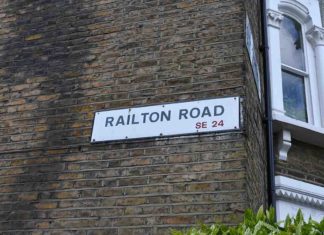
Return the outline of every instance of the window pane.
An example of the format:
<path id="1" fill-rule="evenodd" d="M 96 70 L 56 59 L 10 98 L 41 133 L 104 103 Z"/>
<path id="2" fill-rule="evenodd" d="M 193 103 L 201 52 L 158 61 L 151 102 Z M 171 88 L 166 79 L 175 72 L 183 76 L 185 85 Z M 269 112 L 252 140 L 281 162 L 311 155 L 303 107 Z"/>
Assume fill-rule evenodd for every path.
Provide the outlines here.
<path id="1" fill-rule="evenodd" d="M 301 76 L 296 75 L 282 70 L 283 86 L 284 108 L 286 112 L 286 115 L 295 119 L 297 119 L 301 121 L 307 122 L 306 100 L 305 95 L 305 91 L 304 78 Z"/>
<path id="2" fill-rule="evenodd" d="M 305 64 L 304 55 L 303 40 L 301 26 L 298 22 L 289 17 L 284 16 L 281 24 L 280 31 L 281 56 L 282 63 L 295 68 L 305 71 Z"/>

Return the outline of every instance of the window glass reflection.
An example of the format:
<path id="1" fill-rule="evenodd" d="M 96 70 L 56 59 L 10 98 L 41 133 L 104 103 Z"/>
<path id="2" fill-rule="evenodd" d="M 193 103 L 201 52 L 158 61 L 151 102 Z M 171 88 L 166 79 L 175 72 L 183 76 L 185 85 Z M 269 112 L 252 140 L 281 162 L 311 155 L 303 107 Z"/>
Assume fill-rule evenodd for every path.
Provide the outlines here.
<path id="1" fill-rule="evenodd" d="M 283 85 L 284 107 L 287 116 L 297 119 L 301 121 L 307 122 L 306 99 L 305 95 L 305 91 L 304 78 L 300 76 L 284 71 L 282 71 Z"/>
<path id="2" fill-rule="evenodd" d="M 281 24 L 280 31 L 281 57 L 282 63 L 287 65 L 305 71 L 304 52 L 302 35 L 301 26 L 298 22 L 291 18 L 286 16 L 284 16 Z"/>

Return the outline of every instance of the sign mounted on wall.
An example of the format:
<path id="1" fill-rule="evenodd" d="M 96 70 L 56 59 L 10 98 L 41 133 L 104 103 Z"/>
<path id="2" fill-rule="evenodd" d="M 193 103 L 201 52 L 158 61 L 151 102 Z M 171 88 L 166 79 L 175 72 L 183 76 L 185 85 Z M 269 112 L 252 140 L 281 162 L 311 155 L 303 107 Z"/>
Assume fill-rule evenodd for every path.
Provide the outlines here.
<path id="1" fill-rule="evenodd" d="M 236 130 L 240 129 L 240 101 L 239 97 L 230 97 L 226 98 L 212 99 L 188 102 L 167 104 L 133 108 L 95 112 L 91 141 L 93 143 L 107 141 L 130 139 L 153 137 L 170 136 L 188 134 L 223 131 Z"/>

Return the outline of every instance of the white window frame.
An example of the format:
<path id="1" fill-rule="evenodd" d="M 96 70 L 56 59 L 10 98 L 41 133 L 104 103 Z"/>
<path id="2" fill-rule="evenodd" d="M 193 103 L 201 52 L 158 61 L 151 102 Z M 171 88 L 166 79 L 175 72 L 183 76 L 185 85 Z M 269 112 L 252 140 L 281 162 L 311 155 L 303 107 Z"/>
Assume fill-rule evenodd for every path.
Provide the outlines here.
<path id="1" fill-rule="evenodd" d="M 281 16 L 287 16 L 295 20 L 301 25 L 302 35 L 302 39 L 304 52 L 305 70 L 305 71 L 300 70 L 296 68 L 289 66 L 281 62 L 281 68 L 282 72 L 284 70 L 296 75 L 302 76 L 304 80 L 304 88 L 306 104 L 306 111 L 307 123 L 314 125 L 313 109 L 311 93 L 311 84 L 309 72 L 309 60 L 307 44 L 308 44 L 305 32 L 306 32 L 306 28 L 304 24 L 295 15 L 290 12 L 285 12 L 281 14 L 283 15 Z M 286 116 L 290 119 L 291 117 Z M 299 119 L 295 119 L 293 120 L 297 120 Z"/>

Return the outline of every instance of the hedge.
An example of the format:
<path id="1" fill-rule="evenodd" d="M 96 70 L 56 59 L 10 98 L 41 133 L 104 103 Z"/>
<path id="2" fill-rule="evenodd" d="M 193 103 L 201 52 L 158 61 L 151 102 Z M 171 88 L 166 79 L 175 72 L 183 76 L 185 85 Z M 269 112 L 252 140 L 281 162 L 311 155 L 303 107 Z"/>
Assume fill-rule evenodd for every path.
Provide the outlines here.
<path id="1" fill-rule="evenodd" d="M 214 224 L 210 225 L 202 224 L 198 227 L 194 227 L 184 231 L 174 230 L 170 231 L 172 235 L 269 235 L 267 234 L 274 235 L 324 235 L 324 217 L 319 223 L 309 218 L 307 222 L 304 219 L 303 213 L 300 209 L 294 218 L 286 217 L 285 221 L 276 222 L 275 217 L 275 212 L 273 208 L 271 208 L 264 212 L 263 207 L 261 207 L 256 214 L 250 209 L 245 210 L 244 219 L 242 223 L 235 227 L 228 226 L 219 224 Z"/>

